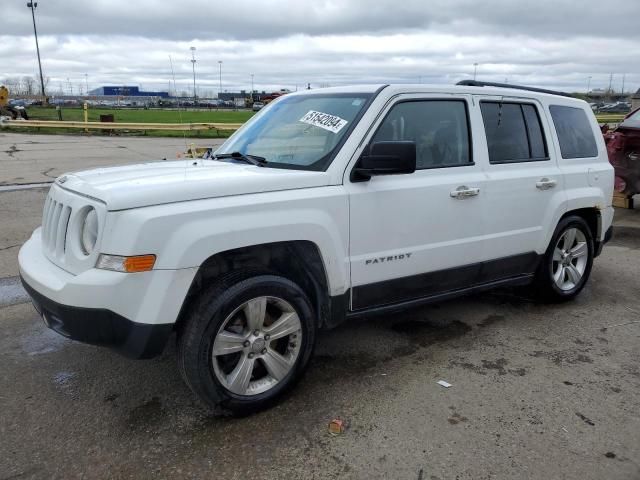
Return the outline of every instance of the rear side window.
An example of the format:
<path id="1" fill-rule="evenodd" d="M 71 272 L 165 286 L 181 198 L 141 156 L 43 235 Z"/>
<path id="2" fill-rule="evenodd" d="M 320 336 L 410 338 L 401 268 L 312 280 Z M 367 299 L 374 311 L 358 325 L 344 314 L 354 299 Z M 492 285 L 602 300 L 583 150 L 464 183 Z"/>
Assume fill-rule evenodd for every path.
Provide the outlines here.
<path id="1" fill-rule="evenodd" d="M 509 163 L 542 160 L 548 160 L 547 148 L 536 106 L 529 104 L 494 102 L 482 101 L 481 110 L 487 139 L 490 163 Z"/>
<path id="2" fill-rule="evenodd" d="M 565 159 L 595 157 L 598 155 L 597 146 L 593 133 L 591 125 L 583 109 L 579 108 L 555 105 L 551 105 L 549 108 L 554 124 L 558 138 L 562 157 Z"/>

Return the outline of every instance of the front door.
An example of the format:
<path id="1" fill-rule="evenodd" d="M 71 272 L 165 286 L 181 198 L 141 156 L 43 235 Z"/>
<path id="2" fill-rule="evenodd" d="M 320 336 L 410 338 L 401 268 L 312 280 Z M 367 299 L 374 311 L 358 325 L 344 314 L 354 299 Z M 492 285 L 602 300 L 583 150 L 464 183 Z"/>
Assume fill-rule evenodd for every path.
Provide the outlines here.
<path id="1" fill-rule="evenodd" d="M 366 141 L 367 146 L 378 141 L 415 141 L 417 151 L 417 170 L 412 174 L 376 176 L 365 182 L 352 182 L 347 178 L 345 184 L 350 196 L 350 255 L 352 295 L 351 308 L 356 310 L 387 305 L 460 289 L 475 283 L 483 256 L 483 210 L 485 179 L 481 167 L 474 162 L 470 118 L 471 108 L 469 95 L 442 98 L 441 96 L 399 96 L 387 109 Z"/>

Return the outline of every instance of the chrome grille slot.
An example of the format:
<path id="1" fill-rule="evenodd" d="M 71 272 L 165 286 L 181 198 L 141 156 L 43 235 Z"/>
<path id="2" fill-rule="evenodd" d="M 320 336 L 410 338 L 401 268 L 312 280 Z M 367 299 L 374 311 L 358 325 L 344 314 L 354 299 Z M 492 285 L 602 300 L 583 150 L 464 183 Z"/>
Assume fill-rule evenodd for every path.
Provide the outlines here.
<path id="1" fill-rule="evenodd" d="M 55 242 L 57 230 L 58 222 L 62 208 L 62 204 L 58 202 L 54 202 L 54 203 L 51 215 L 51 221 L 50 228 L 48 234 L 47 244 L 50 251 L 53 252 L 55 251 Z"/>
<path id="2" fill-rule="evenodd" d="M 43 254 L 54 264 L 72 274 L 79 274 L 95 266 L 99 252 L 100 245 L 98 240 L 97 247 L 89 256 L 81 250 L 80 237 L 84 220 L 88 211 L 95 209 L 98 215 L 99 231 L 104 223 L 106 211 L 104 203 L 67 190 L 54 183 L 50 190 L 44 203 L 42 224 L 40 234 Z"/>
<path id="3" fill-rule="evenodd" d="M 43 211 L 42 222 L 42 238 L 44 239 L 46 236 L 47 227 L 48 211 L 50 207 L 52 201 L 50 196 L 47 196 L 44 207 Z"/>
<path id="4" fill-rule="evenodd" d="M 69 219 L 71 212 L 71 208 L 68 206 L 63 206 L 59 219 L 58 224 L 57 232 L 55 242 L 55 252 L 56 256 L 60 257 L 64 254 L 65 250 L 65 243 L 66 235 Z"/>
<path id="5" fill-rule="evenodd" d="M 45 252 L 61 260 L 65 252 L 66 234 L 72 210 L 71 206 L 67 205 L 60 201 L 54 200 L 50 194 L 46 199 L 43 212 L 42 231 L 42 241 Z"/>

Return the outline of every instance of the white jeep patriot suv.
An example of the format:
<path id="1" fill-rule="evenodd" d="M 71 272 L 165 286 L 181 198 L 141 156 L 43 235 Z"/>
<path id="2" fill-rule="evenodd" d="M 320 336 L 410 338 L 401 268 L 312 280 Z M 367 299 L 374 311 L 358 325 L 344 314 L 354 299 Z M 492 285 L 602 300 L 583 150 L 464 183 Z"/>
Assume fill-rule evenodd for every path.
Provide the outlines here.
<path id="1" fill-rule="evenodd" d="M 52 186 L 45 202 L 42 225 L 23 246 L 18 257 L 23 284 L 48 327 L 72 339 L 113 348 L 136 359 L 159 355 L 173 331 L 177 333 L 179 367 L 188 386 L 211 407 L 237 413 L 263 409 L 297 381 L 310 360 L 318 328 L 330 328 L 351 317 L 392 311 L 499 286 L 530 284 L 534 292 L 548 301 L 573 299 L 586 284 L 595 258 L 611 235 L 613 174 L 595 117 L 587 103 L 560 93 L 529 88 L 466 81 L 454 86 L 360 86 L 299 92 L 280 97 L 255 115 L 208 159 L 193 159 L 98 169 L 63 175 Z"/>

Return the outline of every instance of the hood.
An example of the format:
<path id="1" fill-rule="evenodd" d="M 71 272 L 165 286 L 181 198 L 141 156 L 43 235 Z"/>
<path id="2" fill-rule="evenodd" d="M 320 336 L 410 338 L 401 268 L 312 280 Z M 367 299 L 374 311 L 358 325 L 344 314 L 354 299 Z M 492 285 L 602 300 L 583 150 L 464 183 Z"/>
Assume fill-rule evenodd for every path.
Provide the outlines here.
<path id="1" fill-rule="evenodd" d="M 260 167 L 246 164 L 224 162 L 213 160 L 190 159 L 175 161 L 163 161 L 134 165 L 94 169 L 63 175 L 55 181 L 61 187 L 105 202 L 109 210 L 118 210 L 184 201 L 237 195 L 316 187 L 328 185 L 329 175 L 325 172 L 317 172 Z"/>

